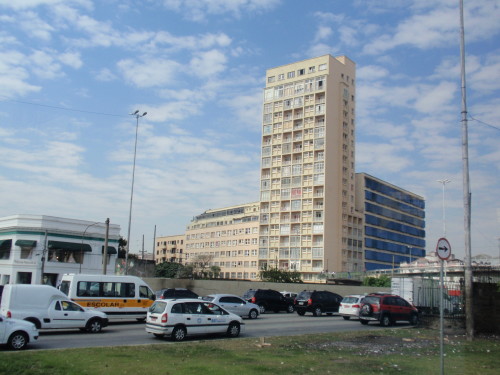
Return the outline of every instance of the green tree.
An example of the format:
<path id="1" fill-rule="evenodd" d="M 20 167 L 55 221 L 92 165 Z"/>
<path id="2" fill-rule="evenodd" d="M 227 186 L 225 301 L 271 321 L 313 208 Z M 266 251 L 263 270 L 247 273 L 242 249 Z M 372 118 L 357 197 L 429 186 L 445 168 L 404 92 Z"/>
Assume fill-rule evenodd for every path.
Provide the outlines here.
<path id="1" fill-rule="evenodd" d="M 177 277 L 180 271 L 184 266 L 183 265 L 179 263 L 169 262 L 162 262 L 164 263 L 157 264 L 155 267 L 155 277 L 173 278 Z"/>
<path id="2" fill-rule="evenodd" d="M 390 287 L 391 285 L 391 278 L 386 275 L 382 275 L 378 277 L 367 277 L 363 279 L 363 281 L 362 285 L 366 286 L 383 287 Z"/>
<path id="3" fill-rule="evenodd" d="M 220 274 L 221 270 L 222 269 L 218 266 L 211 266 L 209 270 L 209 277 L 212 278 L 218 278 Z"/>
<path id="4" fill-rule="evenodd" d="M 118 247 L 118 253 L 117 257 L 120 258 L 126 258 L 126 252 L 127 240 L 122 237 L 119 238 Z"/>
<path id="5" fill-rule="evenodd" d="M 181 269 L 180 267 L 176 276 L 178 278 L 193 278 L 194 276 L 194 266 L 191 264 L 185 264 Z"/>
<path id="6" fill-rule="evenodd" d="M 267 269 L 267 267 L 260 271 L 259 276 L 262 281 L 272 282 L 291 283 L 302 283 L 300 272 L 296 271 L 281 270 L 276 268 Z"/>

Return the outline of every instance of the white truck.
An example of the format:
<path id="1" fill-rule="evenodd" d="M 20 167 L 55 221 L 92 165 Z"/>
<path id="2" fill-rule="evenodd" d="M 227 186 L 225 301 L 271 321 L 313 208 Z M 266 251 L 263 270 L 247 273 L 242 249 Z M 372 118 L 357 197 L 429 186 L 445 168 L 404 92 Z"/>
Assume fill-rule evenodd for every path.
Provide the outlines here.
<path id="1" fill-rule="evenodd" d="M 401 296 L 418 308 L 421 313 L 429 315 L 434 315 L 439 314 L 440 302 L 440 291 L 442 291 L 443 297 L 443 310 L 445 314 L 449 314 L 458 315 L 463 313 L 463 300 L 460 291 L 453 289 L 457 286 L 446 285 L 443 287 L 440 286 L 439 280 L 421 277 L 393 277 L 391 281 L 391 293 Z"/>
<path id="2" fill-rule="evenodd" d="M 95 333 L 99 332 L 108 325 L 108 318 L 106 314 L 97 310 L 84 308 L 72 301 L 63 293 L 54 287 L 47 285 L 17 284 L 7 284 L 4 288 L 1 302 L 0 315 L 7 318 L 12 318 L 25 320 L 33 323 L 37 329 L 70 329 L 79 328 L 80 330 Z"/>

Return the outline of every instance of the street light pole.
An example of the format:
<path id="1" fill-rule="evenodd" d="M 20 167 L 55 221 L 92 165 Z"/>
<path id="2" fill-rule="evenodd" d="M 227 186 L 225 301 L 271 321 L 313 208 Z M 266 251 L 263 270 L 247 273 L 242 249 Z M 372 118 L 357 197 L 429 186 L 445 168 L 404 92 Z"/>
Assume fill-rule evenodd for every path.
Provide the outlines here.
<path id="1" fill-rule="evenodd" d="M 128 273 L 128 261 L 130 242 L 131 224 L 132 210 L 133 194 L 134 190 L 135 168 L 136 162 L 137 144 L 138 134 L 139 118 L 144 116 L 148 113 L 139 114 L 139 110 L 134 111 L 136 112 L 129 114 L 136 117 L 136 123 L 135 142 L 134 151 L 133 166 L 132 177 L 131 188 L 130 205 L 129 209 L 128 228 L 125 264 L 125 275 L 129 274 Z"/>

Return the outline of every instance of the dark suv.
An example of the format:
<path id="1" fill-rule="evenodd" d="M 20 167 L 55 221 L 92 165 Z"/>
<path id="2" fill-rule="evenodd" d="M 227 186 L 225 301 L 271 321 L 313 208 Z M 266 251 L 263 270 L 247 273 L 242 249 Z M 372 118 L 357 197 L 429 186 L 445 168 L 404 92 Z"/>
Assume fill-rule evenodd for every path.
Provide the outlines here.
<path id="1" fill-rule="evenodd" d="M 339 311 L 339 307 L 343 297 L 335 293 L 327 291 L 311 291 L 305 290 L 300 292 L 295 299 L 295 307 L 297 314 L 302 316 L 307 312 L 311 312 L 315 316 L 321 316 L 324 311 L 328 316 Z"/>
<path id="2" fill-rule="evenodd" d="M 391 325 L 398 321 L 407 321 L 414 325 L 418 324 L 419 317 L 417 308 L 399 296 L 390 294 L 385 294 L 373 293 L 366 296 L 365 297 L 361 306 L 359 314 L 360 323 L 366 325 L 370 321 L 378 321 L 380 325 L 386 327 Z"/>
<path id="3" fill-rule="evenodd" d="M 165 288 L 167 289 L 162 289 L 158 291 L 156 291 L 156 298 L 159 299 L 180 299 L 193 298 L 195 299 L 199 297 L 197 294 L 188 289 L 184 288 Z"/>
<path id="4" fill-rule="evenodd" d="M 260 310 L 261 315 L 267 311 L 272 311 L 276 312 L 285 311 L 288 313 L 294 313 L 294 307 L 293 300 L 284 296 L 279 292 L 274 290 L 268 289 L 250 289 L 243 295 L 243 299 L 247 301 L 258 305 Z"/>

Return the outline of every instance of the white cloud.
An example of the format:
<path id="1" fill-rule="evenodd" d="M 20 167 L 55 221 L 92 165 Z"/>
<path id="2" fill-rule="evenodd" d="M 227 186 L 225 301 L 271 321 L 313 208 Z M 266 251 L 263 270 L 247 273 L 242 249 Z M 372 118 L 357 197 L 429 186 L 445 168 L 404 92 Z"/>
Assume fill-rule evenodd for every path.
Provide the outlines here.
<path id="1" fill-rule="evenodd" d="M 207 15 L 217 15 L 228 14 L 233 17 L 239 18 L 242 14 L 257 13 L 268 11 L 272 9 L 282 2 L 279 0 L 163 0 L 163 3 L 167 8 L 183 14 L 185 18 L 194 21 L 204 21 Z"/>
<path id="2" fill-rule="evenodd" d="M 202 77 L 213 77 L 222 72 L 226 69 L 227 58 L 221 51 L 217 50 L 212 50 L 198 53 L 191 59 L 190 63 L 190 67 L 195 75 Z"/>
<path id="3" fill-rule="evenodd" d="M 314 42 L 317 42 L 326 39 L 331 36 L 333 31 L 331 27 L 323 26 L 320 25 L 317 30 L 314 38 Z"/>
<path id="4" fill-rule="evenodd" d="M 380 66 L 372 65 L 366 65 L 368 66 L 363 66 L 358 68 L 356 73 L 356 77 L 358 81 L 367 80 L 378 80 L 386 77 L 389 75 L 389 71 L 385 68 Z"/>
<path id="5" fill-rule="evenodd" d="M 172 60 L 151 58 L 151 59 L 144 58 L 140 61 L 136 61 L 131 59 L 125 59 L 118 62 L 117 65 L 118 69 L 124 77 L 126 81 L 138 87 L 142 88 L 163 86 L 167 86 L 173 81 L 177 79 L 176 74 L 179 72 L 180 64 Z"/>

